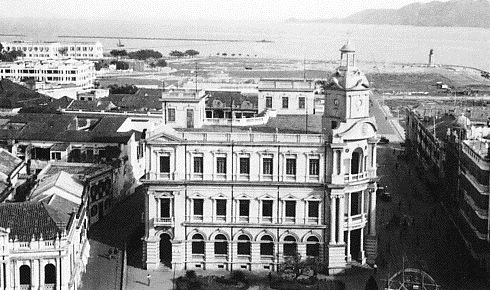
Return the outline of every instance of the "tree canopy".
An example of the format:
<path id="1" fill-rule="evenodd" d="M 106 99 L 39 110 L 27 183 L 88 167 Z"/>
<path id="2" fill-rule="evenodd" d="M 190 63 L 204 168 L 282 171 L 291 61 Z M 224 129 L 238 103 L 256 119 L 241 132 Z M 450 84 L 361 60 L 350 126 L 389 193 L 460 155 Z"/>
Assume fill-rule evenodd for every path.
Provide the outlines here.
<path id="1" fill-rule="evenodd" d="M 18 50 L 5 52 L 1 52 L 1 49 L 0 51 L 0 61 L 11 62 L 16 60 L 18 56 L 19 57 L 25 56 L 23 52 Z"/>
<path id="2" fill-rule="evenodd" d="M 184 53 L 186 56 L 193 57 L 197 55 L 199 55 L 199 51 L 194 50 L 192 49 L 188 49 L 190 50 L 186 50 Z"/>
<path id="3" fill-rule="evenodd" d="M 119 50 L 115 49 L 110 51 L 110 54 L 115 57 L 122 56 L 127 56 L 128 54 L 126 50 Z"/>
<path id="4" fill-rule="evenodd" d="M 185 53 L 181 51 L 175 50 L 174 50 L 170 52 L 169 55 L 175 57 L 181 57 L 185 56 Z"/>
<path id="5" fill-rule="evenodd" d="M 68 48 L 66 47 L 62 47 L 58 49 L 59 54 L 63 56 L 67 54 L 68 50 Z"/>
<path id="6" fill-rule="evenodd" d="M 116 84 L 114 84 L 108 86 L 110 94 L 135 94 L 138 90 L 138 88 L 134 85 L 124 85 L 120 86 Z"/>
<path id="7" fill-rule="evenodd" d="M 134 59 L 142 60 L 146 60 L 152 58 L 158 59 L 163 57 L 163 55 L 159 52 L 154 50 L 146 49 L 142 49 L 144 50 L 133 51 L 135 52 L 130 52 L 127 54 L 129 58 Z"/>
<path id="8" fill-rule="evenodd" d="M 163 59 L 161 59 L 157 61 L 155 65 L 159 67 L 165 67 L 167 66 L 167 62 Z"/>

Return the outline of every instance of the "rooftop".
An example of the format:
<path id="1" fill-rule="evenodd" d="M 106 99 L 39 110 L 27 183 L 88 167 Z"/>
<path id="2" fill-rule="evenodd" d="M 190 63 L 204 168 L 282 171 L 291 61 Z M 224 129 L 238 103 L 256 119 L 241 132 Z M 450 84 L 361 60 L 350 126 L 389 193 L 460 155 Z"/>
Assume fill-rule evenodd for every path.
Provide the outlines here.
<path id="1" fill-rule="evenodd" d="M 14 139 L 20 140 L 41 141 L 60 142 L 58 143 L 69 142 L 109 143 L 127 143 L 132 136 L 132 132 L 117 132 L 118 128 L 123 124 L 127 117 L 125 116 L 92 116 L 88 114 L 72 115 L 74 114 L 36 114 L 22 113 L 10 117 L 9 123 L 3 127 L 0 131 L 0 136 L 10 135 Z M 8 134 L 1 134 L 7 130 Z M 79 129 L 84 126 L 86 129 Z"/>
<path id="2" fill-rule="evenodd" d="M 12 154 L 8 151 L 2 148 L 0 148 L 0 183 L 2 180 L 2 176 L 3 174 L 7 176 L 9 176 L 23 161 L 19 158 Z"/>
<path id="3" fill-rule="evenodd" d="M 0 203 L 0 227 L 6 228 L 10 228 L 10 238 L 26 242 L 31 241 L 32 238 L 38 239 L 42 236 L 44 240 L 56 239 L 58 233 L 63 231 L 68 223 L 70 218 L 69 214 L 61 212 L 55 208 L 44 203 L 28 202 L 21 202 L 17 203 Z"/>

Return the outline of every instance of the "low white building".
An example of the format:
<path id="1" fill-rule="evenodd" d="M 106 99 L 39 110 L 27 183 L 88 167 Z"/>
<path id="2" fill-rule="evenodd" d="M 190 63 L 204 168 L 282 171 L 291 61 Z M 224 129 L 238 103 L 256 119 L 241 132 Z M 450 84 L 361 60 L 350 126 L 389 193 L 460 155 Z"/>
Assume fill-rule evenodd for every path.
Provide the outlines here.
<path id="1" fill-rule="evenodd" d="M 86 89 L 93 88 L 95 79 L 95 70 L 94 63 L 90 61 L 79 61 L 71 59 L 65 60 L 46 60 L 42 61 L 38 60 L 22 60 L 9 63 L 0 63 L 0 78 L 6 78 L 16 82 L 19 82 L 25 79 L 31 78 L 37 81 L 60 84 L 63 85 L 72 84 L 79 88 Z"/>
<path id="2" fill-rule="evenodd" d="M 5 51 L 22 51 L 27 58 L 40 59 L 67 58 L 84 59 L 99 59 L 103 58 L 103 45 L 99 42 L 68 42 L 64 43 L 58 42 L 44 42 L 22 41 L 14 41 L 12 42 L 2 42 Z"/>

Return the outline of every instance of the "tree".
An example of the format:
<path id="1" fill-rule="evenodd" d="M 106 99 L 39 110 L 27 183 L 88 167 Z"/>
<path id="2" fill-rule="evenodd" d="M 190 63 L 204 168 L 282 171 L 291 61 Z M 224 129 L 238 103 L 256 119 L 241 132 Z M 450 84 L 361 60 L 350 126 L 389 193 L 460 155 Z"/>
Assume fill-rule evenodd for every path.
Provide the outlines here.
<path id="1" fill-rule="evenodd" d="M 110 53 L 112 56 L 117 57 L 127 56 L 128 54 L 126 50 L 121 50 L 113 49 L 115 50 L 111 50 Z"/>
<path id="2" fill-rule="evenodd" d="M 365 290 L 378 290 L 378 286 L 375 277 L 371 275 L 368 280 L 365 286 Z"/>
<path id="3" fill-rule="evenodd" d="M 159 67 L 165 67 L 167 66 L 167 62 L 163 59 L 159 59 L 156 63 L 155 65 Z"/>
<path id="4" fill-rule="evenodd" d="M 4 48 L 1 42 L 0 44 L 0 54 L 2 52 Z"/>
<path id="5" fill-rule="evenodd" d="M 126 85 L 120 86 L 116 84 L 114 84 L 108 86 L 110 94 L 135 94 L 138 90 L 138 88 L 134 85 Z"/>
<path id="6" fill-rule="evenodd" d="M 129 68 L 129 64 L 125 62 L 121 61 L 112 61 L 111 64 L 115 64 L 116 66 L 116 70 L 128 70 Z"/>
<path id="7" fill-rule="evenodd" d="M 58 49 L 58 53 L 62 56 L 65 56 L 67 54 L 68 50 L 68 48 L 66 47 L 61 47 Z"/>
<path id="8" fill-rule="evenodd" d="M 186 56 L 193 57 L 197 55 L 199 55 L 199 51 L 194 50 L 192 49 L 188 49 L 190 50 L 186 50 L 184 53 Z"/>
<path id="9" fill-rule="evenodd" d="M 160 52 L 153 50 L 147 49 L 143 49 L 145 50 L 139 50 L 134 52 L 130 52 L 127 54 L 129 58 L 134 59 L 142 60 L 146 60 L 151 58 L 158 59 L 163 57 L 163 56 Z"/>
<path id="10" fill-rule="evenodd" d="M 316 273 L 315 268 L 315 262 L 310 259 L 306 259 L 302 260 L 300 254 L 296 253 L 294 255 L 285 257 L 284 261 L 281 265 L 281 271 L 288 276 L 292 280 L 297 280 L 301 275 L 305 275 L 309 276 L 312 271 Z"/>
<path id="11" fill-rule="evenodd" d="M 177 50 L 174 50 L 170 52 L 169 55 L 175 57 L 181 57 L 185 56 L 185 53 Z"/>
<path id="12" fill-rule="evenodd" d="M 15 60 L 19 57 L 23 57 L 24 55 L 25 54 L 21 51 L 17 50 L 13 51 L 12 51 L 0 53 L 0 60 L 3 61 L 7 62 L 11 62 Z"/>

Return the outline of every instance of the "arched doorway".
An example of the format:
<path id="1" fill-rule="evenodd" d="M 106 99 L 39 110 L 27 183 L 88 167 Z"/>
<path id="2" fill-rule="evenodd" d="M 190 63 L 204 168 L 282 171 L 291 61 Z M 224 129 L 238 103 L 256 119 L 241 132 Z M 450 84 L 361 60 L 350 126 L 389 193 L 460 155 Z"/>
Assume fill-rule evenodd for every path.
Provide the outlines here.
<path id="1" fill-rule="evenodd" d="M 351 258 L 352 260 L 361 261 L 361 255 L 360 257 L 361 247 L 361 229 L 356 229 L 358 230 L 352 230 L 350 233 L 350 250 Z"/>
<path id="2" fill-rule="evenodd" d="M 29 266 L 27 265 L 22 265 L 19 270 L 20 278 L 20 285 L 31 285 L 31 270 Z"/>
<path id="3" fill-rule="evenodd" d="M 363 154 L 362 149 L 358 148 L 354 150 L 353 154 L 352 152 L 351 167 L 351 174 L 357 174 L 361 172 L 362 170 L 362 162 Z"/>
<path id="4" fill-rule="evenodd" d="M 56 267 L 52 264 L 47 264 L 44 269 L 45 275 L 44 284 L 56 284 Z"/>
<path id="5" fill-rule="evenodd" d="M 164 233 L 160 235 L 160 246 L 159 244 L 160 261 L 161 263 L 168 267 L 171 267 L 172 257 L 172 247 L 171 238 L 169 234 Z"/>

